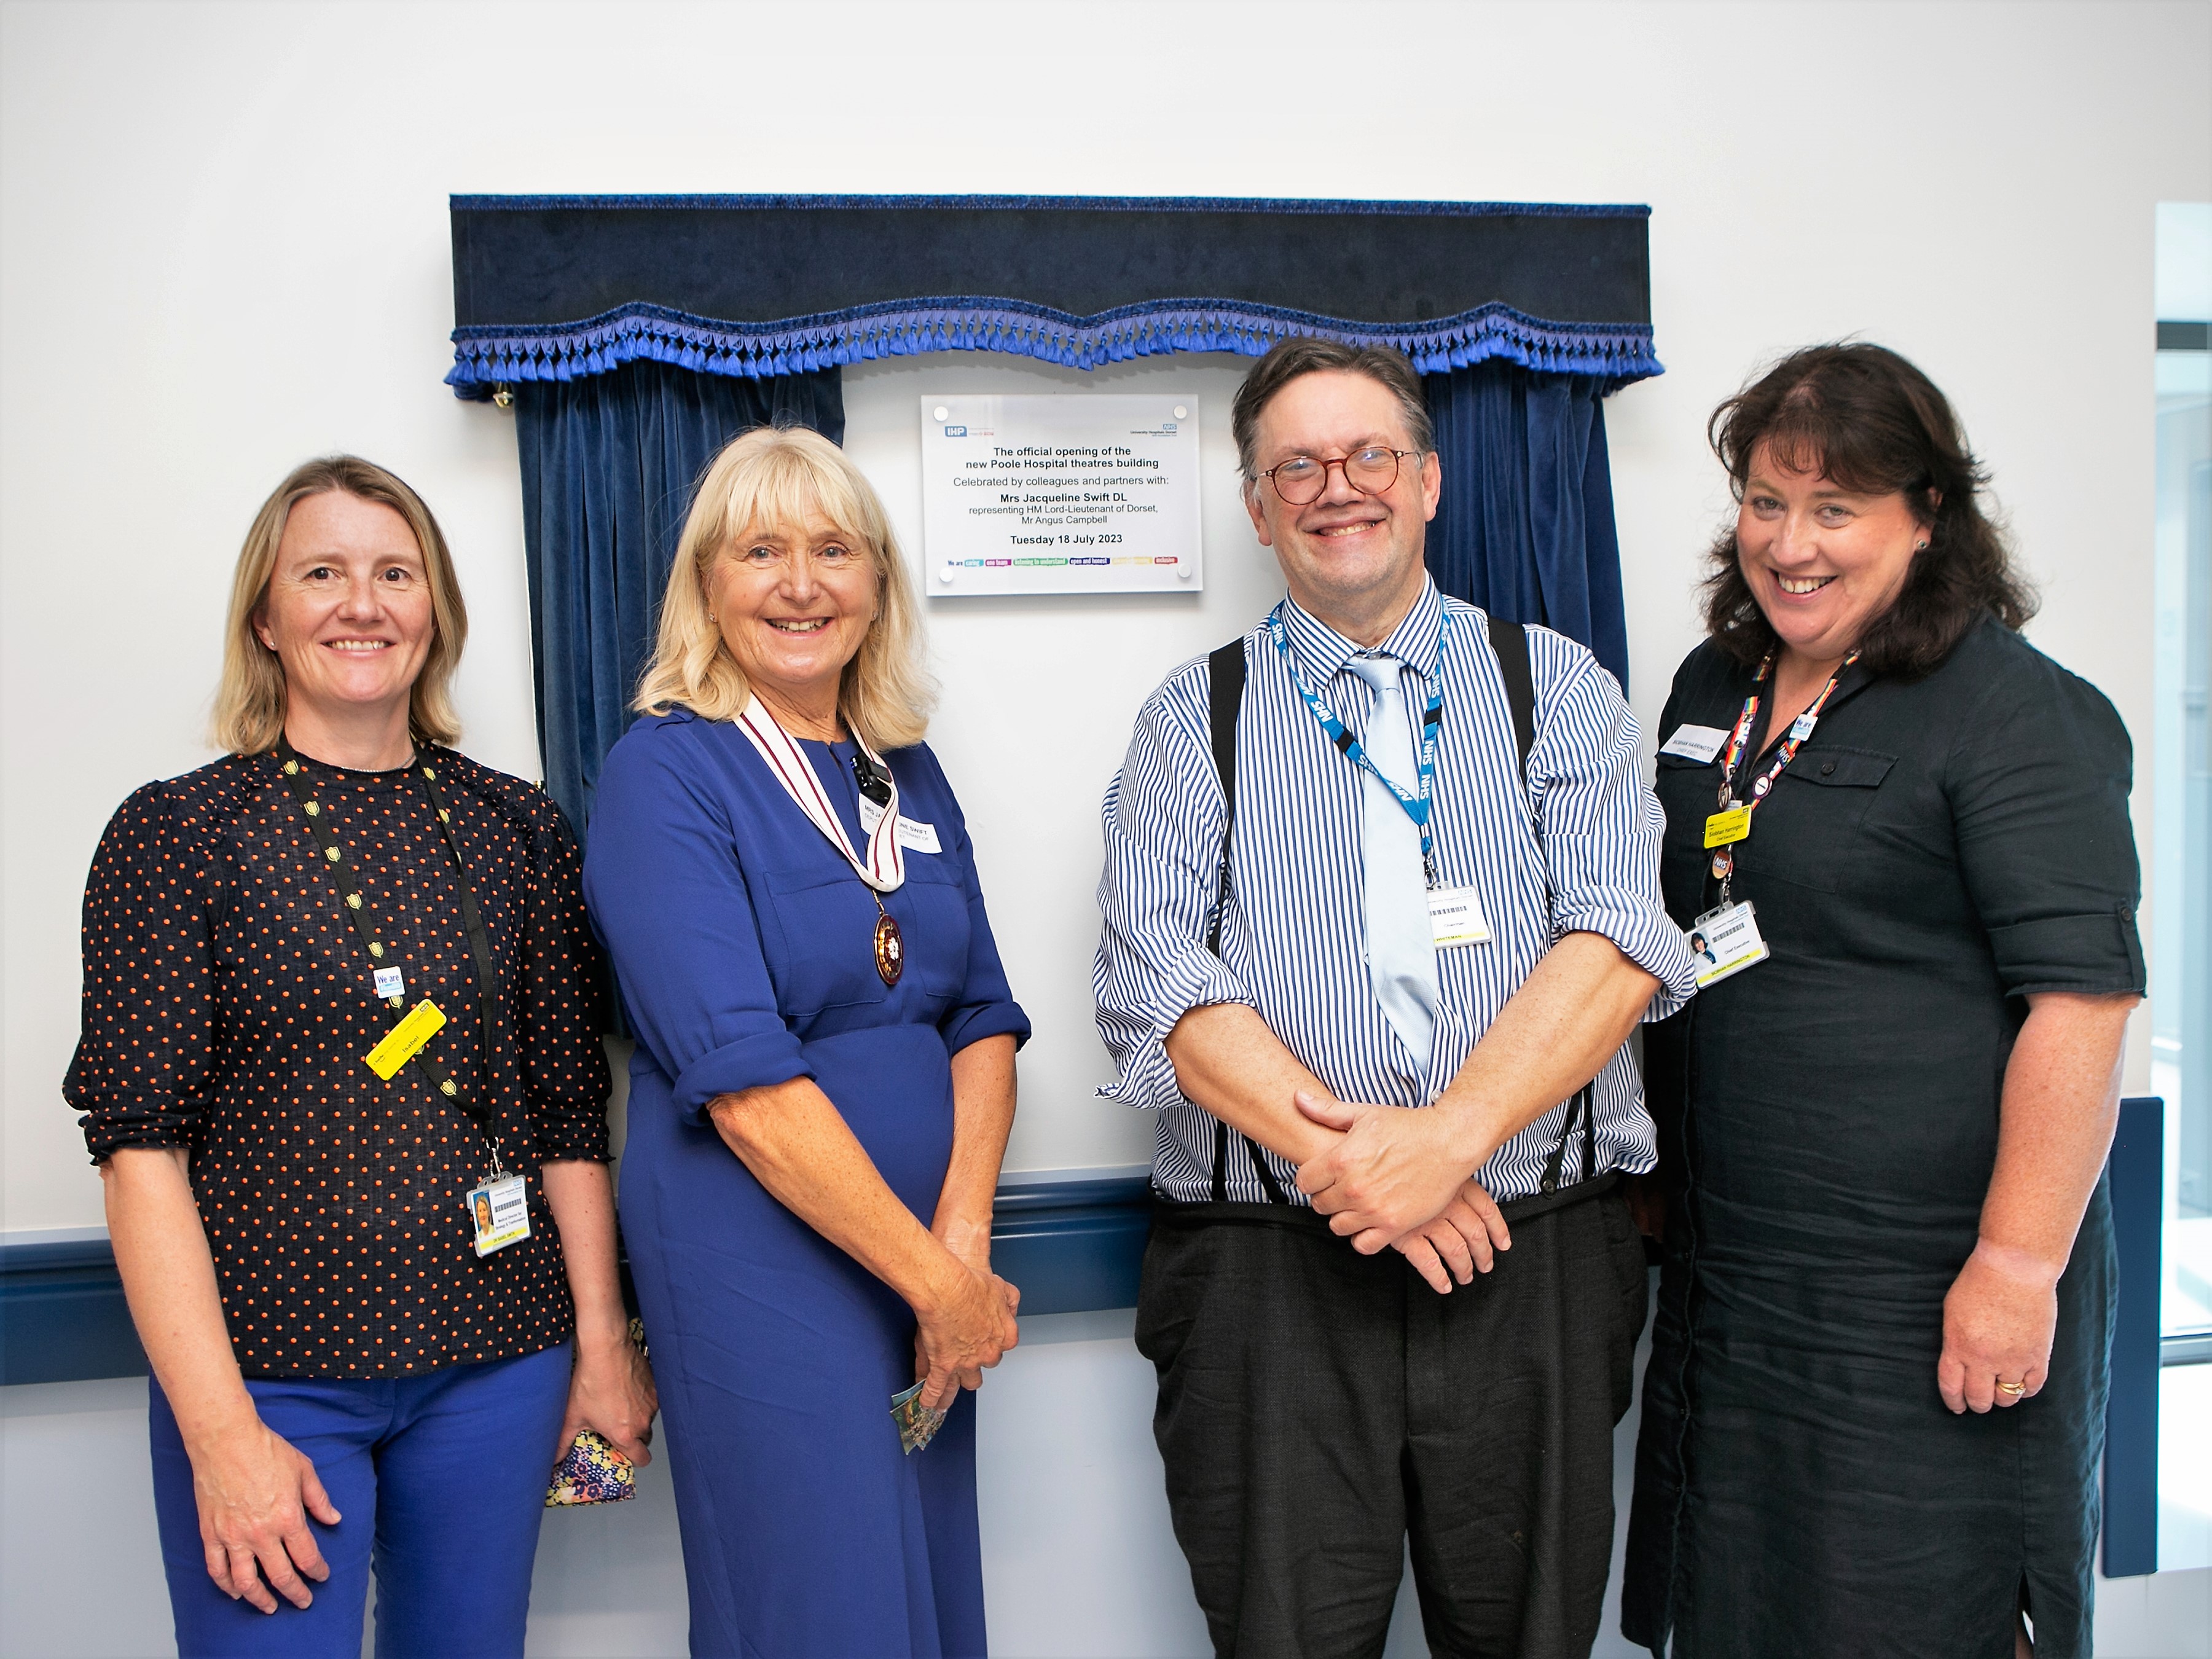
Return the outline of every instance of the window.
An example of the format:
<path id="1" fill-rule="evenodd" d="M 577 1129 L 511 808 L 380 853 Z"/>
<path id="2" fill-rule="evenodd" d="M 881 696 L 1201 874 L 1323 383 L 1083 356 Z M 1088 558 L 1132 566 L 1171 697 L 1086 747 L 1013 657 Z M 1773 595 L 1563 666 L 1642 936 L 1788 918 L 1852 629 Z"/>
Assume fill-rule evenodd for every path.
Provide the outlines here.
<path id="1" fill-rule="evenodd" d="M 2212 204 L 2160 204 L 2157 210 L 2156 479 L 2154 728 L 2150 769 L 2154 799 L 2150 890 L 2153 1090 L 2166 1101 L 2166 1186 L 2162 1321 L 2170 1358 L 2212 1358 L 2212 753 L 2208 748 L 2208 694 L 2212 694 Z"/>

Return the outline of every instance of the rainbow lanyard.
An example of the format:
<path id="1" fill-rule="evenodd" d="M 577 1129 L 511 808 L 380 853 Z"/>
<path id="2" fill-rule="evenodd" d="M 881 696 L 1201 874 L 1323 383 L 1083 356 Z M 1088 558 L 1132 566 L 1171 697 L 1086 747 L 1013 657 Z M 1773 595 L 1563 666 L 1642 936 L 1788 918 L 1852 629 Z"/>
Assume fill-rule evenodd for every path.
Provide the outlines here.
<path id="1" fill-rule="evenodd" d="M 1711 866 L 1713 876 L 1726 883 L 1733 870 L 1733 845 L 1749 837 L 1752 816 L 1817 726 L 1819 716 L 1844 674 L 1861 654 L 1855 649 L 1841 662 L 1817 697 L 1793 722 L 1768 769 L 1752 783 L 1749 800 L 1740 799 L 1735 790 L 1735 773 L 1747 745 L 1762 700 L 1760 690 L 1774 667 L 1776 654 L 1771 650 L 1761 663 L 1754 678 L 1754 685 L 1731 732 L 1722 759 L 1723 776 L 1718 791 L 1718 809 L 1705 823 L 1705 847 L 1714 853 Z"/>

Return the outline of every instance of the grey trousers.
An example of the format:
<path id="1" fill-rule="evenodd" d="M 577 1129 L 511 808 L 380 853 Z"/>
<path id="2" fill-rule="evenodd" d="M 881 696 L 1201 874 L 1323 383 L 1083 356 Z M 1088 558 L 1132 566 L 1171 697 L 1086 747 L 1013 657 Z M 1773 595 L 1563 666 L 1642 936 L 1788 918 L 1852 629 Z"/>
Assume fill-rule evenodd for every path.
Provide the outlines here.
<path id="1" fill-rule="evenodd" d="M 1170 1512 L 1217 1653 L 1224 1659 L 1370 1659 L 1382 1650 L 1408 1540 L 1429 1648 L 1437 1659 L 1586 1659 L 1598 1629 L 1613 1531 L 1612 1431 L 1631 1402 L 1632 1357 L 1648 1301 L 1645 1256 L 1621 1196 L 1609 1187 L 1518 1218 L 1493 1272 L 1440 1297 L 1394 1250 L 1362 1257 L 1306 1209 L 1248 1204 L 1159 1205 L 1144 1263 L 1135 1339 L 1160 1378 L 1154 1432 L 1164 1462 Z"/>

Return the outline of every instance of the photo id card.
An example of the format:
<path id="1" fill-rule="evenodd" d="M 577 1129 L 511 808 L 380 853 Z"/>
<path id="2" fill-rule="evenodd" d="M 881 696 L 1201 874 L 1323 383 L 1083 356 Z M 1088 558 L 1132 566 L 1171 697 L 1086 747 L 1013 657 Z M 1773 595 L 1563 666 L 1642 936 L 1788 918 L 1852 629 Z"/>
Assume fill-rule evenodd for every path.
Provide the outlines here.
<path id="1" fill-rule="evenodd" d="M 1438 949 L 1489 943 L 1492 936 L 1483 915 L 1476 890 L 1470 887 L 1431 889 L 1426 895 L 1434 945 Z"/>
<path id="2" fill-rule="evenodd" d="M 1753 902 L 1746 901 L 1715 908 L 1698 917 L 1686 933 L 1698 986 L 1702 990 L 1768 958 L 1770 951 L 1758 928 Z"/>
<path id="3" fill-rule="evenodd" d="M 476 1253 L 480 1258 L 530 1236 L 526 1183 L 520 1176 L 510 1176 L 489 1181 L 468 1192 L 465 1201 L 473 1222 Z"/>

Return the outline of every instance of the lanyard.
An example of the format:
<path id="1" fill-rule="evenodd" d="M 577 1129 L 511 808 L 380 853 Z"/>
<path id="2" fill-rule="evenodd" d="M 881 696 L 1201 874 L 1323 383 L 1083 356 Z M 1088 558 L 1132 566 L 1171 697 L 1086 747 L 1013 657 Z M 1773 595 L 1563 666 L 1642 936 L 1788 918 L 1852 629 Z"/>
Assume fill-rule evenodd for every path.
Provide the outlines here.
<path id="1" fill-rule="evenodd" d="M 1431 888 L 1437 886 L 1431 814 L 1443 702 L 1442 664 L 1444 633 L 1449 625 L 1449 611 L 1440 617 L 1436 668 L 1424 677 L 1429 693 L 1421 721 L 1422 734 L 1416 792 L 1411 793 L 1380 770 L 1330 708 L 1309 686 L 1296 659 L 1279 610 L 1267 616 L 1268 629 L 1304 704 L 1340 754 L 1383 784 L 1419 830 L 1425 878 Z"/>
<path id="2" fill-rule="evenodd" d="M 1708 846 L 1714 845 L 1712 827 L 1722 817 L 1735 817 L 1726 843 L 1718 845 L 1711 861 L 1712 874 L 1723 883 L 1721 897 L 1725 903 L 1733 868 L 1733 842 L 1748 837 L 1752 816 L 1815 728 L 1821 711 L 1861 653 L 1855 649 L 1840 663 L 1818 696 L 1793 722 L 1767 769 L 1752 782 L 1747 800 L 1740 797 L 1735 787 L 1735 771 L 1746 750 L 1762 699 L 1761 690 L 1775 666 L 1776 653 L 1769 651 L 1755 675 L 1753 686 L 1732 730 L 1722 759 L 1723 774 L 1717 793 L 1718 813 L 1708 824 Z"/>
<path id="3" fill-rule="evenodd" d="M 854 731 L 854 742 L 889 786 L 890 799 L 868 840 L 865 861 L 854 848 L 806 755 L 756 697 L 750 700 L 734 722 L 761 755 L 783 789 L 868 886 L 878 894 L 898 890 L 904 881 L 903 849 L 897 838 L 898 804 L 896 783 L 884 763 Z"/>
<path id="4" fill-rule="evenodd" d="M 459 879 L 465 929 L 471 949 L 471 971 L 477 990 L 483 1027 L 483 1052 L 485 1077 L 491 1076 L 490 1051 L 499 1025 L 496 1006 L 497 985 L 488 936 L 437 783 L 435 769 L 418 750 L 407 769 L 430 806 Z M 344 848 L 337 840 L 307 779 L 302 760 L 281 735 L 276 750 L 283 777 L 321 854 L 320 865 L 339 893 L 340 907 L 374 968 L 388 967 L 386 948 L 370 924 L 363 896 L 346 870 Z M 454 1101 L 478 1127 L 492 1147 L 495 1177 L 500 1174 L 499 1138 L 489 1105 L 464 1092 L 461 1086 L 425 1048 L 411 1059 L 441 1095 Z M 405 1016 L 404 994 L 382 1000 L 395 1027 Z"/>

